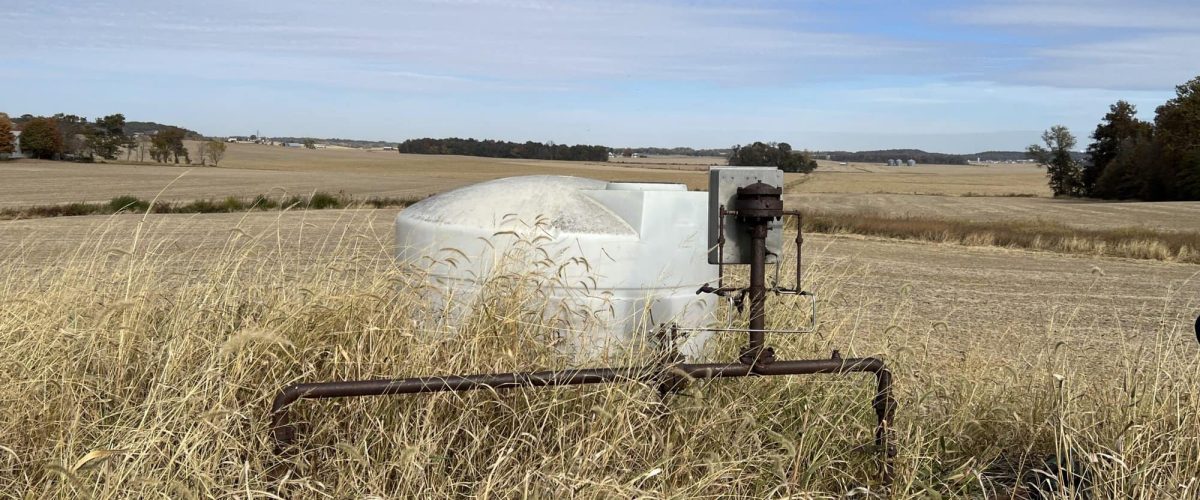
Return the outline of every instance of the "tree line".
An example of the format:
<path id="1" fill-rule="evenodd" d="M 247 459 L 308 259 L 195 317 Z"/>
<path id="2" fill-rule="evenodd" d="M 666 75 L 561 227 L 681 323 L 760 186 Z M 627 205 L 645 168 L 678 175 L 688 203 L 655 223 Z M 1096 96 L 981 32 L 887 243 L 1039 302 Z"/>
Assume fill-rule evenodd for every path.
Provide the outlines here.
<path id="1" fill-rule="evenodd" d="M 452 138 L 436 139 L 430 138 L 409 139 L 397 145 L 398 152 L 402 154 L 422 154 L 455 155 L 501 158 L 560 160 L 573 161 L 608 161 L 608 147 L 595 145 L 566 145 L 551 143 L 547 144 L 529 141 L 522 143 L 505 141 Z"/>
<path id="2" fill-rule="evenodd" d="M 151 122 L 127 122 L 123 114 L 118 113 L 88 121 L 85 117 L 61 113 L 50 116 L 23 115 L 16 119 L 11 119 L 0 112 L 0 154 L 12 155 L 18 142 L 12 130 L 20 130 L 19 144 L 22 155 L 38 159 L 79 161 L 90 162 L 96 159 L 117 160 L 124 154 L 126 161 L 145 161 L 147 154 L 154 162 L 179 164 L 181 159 L 189 165 L 193 162 L 184 140 L 203 139 L 196 132 L 179 127 L 162 125 Z M 223 158 L 226 148 L 225 143 L 213 140 L 201 141 L 198 150 L 200 163 L 217 165 Z"/>
<path id="3" fill-rule="evenodd" d="M 907 160 L 911 159 L 921 164 L 939 164 L 964 165 L 968 163 L 967 158 L 961 155 L 929 152 L 917 149 L 891 149 L 887 150 L 860 151 L 856 152 L 837 151 L 823 152 L 828 155 L 830 160 L 844 162 L 884 163 L 891 159 Z"/>
<path id="4" fill-rule="evenodd" d="M 738 145 L 733 146 L 727 160 L 727 164 L 731 166 L 774 166 L 786 172 L 808 173 L 816 169 L 817 163 L 807 151 L 798 152 L 793 150 L 790 144 L 782 142 L 778 143 L 755 142 L 746 146 Z"/>
<path id="5" fill-rule="evenodd" d="M 730 149 L 698 149 L 687 147 L 675 147 L 671 148 L 651 147 L 641 147 L 637 148 L 624 148 L 620 150 L 611 150 L 615 154 L 619 154 L 623 156 L 630 156 L 634 153 L 643 155 L 664 156 L 715 156 L 726 157 L 730 154 Z"/>
<path id="6" fill-rule="evenodd" d="M 1176 87 L 1176 96 L 1156 108 L 1153 122 L 1137 119 L 1135 106 L 1123 100 L 1113 104 L 1091 135 L 1092 142 L 1086 149 L 1085 160 L 1079 161 L 1070 154 L 1077 140 L 1065 126 L 1055 125 L 1042 134 L 1043 143 L 1029 146 L 1028 153 L 1047 169 L 1048 182 L 1055 196 L 1079 196 L 1106 199 L 1138 199 L 1147 201 L 1200 200 L 1200 76 Z"/>

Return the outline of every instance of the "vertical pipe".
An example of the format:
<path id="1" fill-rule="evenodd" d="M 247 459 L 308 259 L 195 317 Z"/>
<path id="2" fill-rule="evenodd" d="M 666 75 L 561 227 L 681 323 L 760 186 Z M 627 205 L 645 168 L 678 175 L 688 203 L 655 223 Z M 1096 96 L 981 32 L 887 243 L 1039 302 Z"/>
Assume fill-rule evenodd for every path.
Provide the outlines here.
<path id="1" fill-rule="evenodd" d="M 725 242 L 725 236 L 724 232 L 725 228 L 725 207 L 723 204 L 719 206 L 718 217 L 718 246 L 717 250 L 718 256 L 718 275 L 717 288 L 720 289 L 723 287 L 723 270 L 724 260 L 723 249 Z"/>
<path id="2" fill-rule="evenodd" d="M 802 283 L 802 263 L 803 227 L 803 215 L 798 213 L 796 217 L 797 224 L 796 247 L 797 257 L 796 255 L 795 284 L 795 288 L 797 292 L 801 292 L 803 290 Z"/>
<path id="3" fill-rule="evenodd" d="M 765 342 L 765 301 L 766 297 L 765 274 L 766 239 L 769 221 L 761 219 L 753 222 L 751 229 L 751 244 L 752 258 L 750 272 L 750 283 L 749 292 L 750 304 L 748 353 L 756 359 L 760 355 Z"/>

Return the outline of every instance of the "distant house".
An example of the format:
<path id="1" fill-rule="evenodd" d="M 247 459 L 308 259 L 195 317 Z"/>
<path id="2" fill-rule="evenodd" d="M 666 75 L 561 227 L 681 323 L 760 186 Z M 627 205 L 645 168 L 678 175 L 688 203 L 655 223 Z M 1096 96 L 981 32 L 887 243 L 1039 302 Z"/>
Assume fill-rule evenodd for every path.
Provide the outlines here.
<path id="1" fill-rule="evenodd" d="M 304 144 L 300 143 L 284 143 L 285 148 L 286 147 L 291 147 L 300 148 L 304 147 Z"/>

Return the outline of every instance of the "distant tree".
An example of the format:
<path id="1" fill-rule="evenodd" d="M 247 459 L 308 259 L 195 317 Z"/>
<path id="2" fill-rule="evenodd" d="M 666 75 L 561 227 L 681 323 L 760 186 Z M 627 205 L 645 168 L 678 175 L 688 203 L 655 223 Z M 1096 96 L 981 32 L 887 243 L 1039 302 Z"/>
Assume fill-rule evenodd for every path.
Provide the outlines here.
<path id="1" fill-rule="evenodd" d="M 571 161 L 608 161 L 608 150 L 605 146 L 546 144 L 530 141 L 519 143 L 504 141 L 451 138 L 440 139 L 422 138 L 407 140 L 397 145 L 397 152 L 401 154 L 424 154 L 457 155 L 503 158 L 548 159 Z"/>
<path id="2" fill-rule="evenodd" d="M 202 161 L 205 159 L 210 162 L 213 166 L 217 166 L 224 156 L 227 147 L 226 143 L 215 140 L 211 140 L 206 142 L 202 143 Z"/>
<path id="3" fill-rule="evenodd" d="M 1027 149 L 1028 154 L 1036 161 L 1047 168 L 1047 174 L 1052 191 L 1055 196 L 1073 196 L 1081 194 L 1081 170 L 1078 164 L 1071 155 L 1071 150 L 1076 144 L 1076 140 L 1067 127 L 1060 125 L 1055 125 L 1042 134 L 1043 145 L 1036 144 L 1030 145 Z"/>
<path id="4" fill-rule="evenodd" d="M 1135 137 L 1125 138 L 1115 149 L 1117 155 L 1105 164 L 1091 191 L 1090 196 L 1107 199 L 1150 199 L 1150 177 L 1155 168 L 1155 164 L 1159 155 L 1152 137 L 1153 128 L 1148 123 L 1144 130 L 1139 131 Z"/>
<path id="5" fill-rule="evenodd" d="M 62 134 L 57 123 L 53 118 L 38 117 L 30 119 L 24 124 L 20 140 L 23 154 L 34 158 L 47 159 L 56 159 L 62 155 L 65 147 Z"/>
<path id="6" fill-rule="evenodd" d="M 316 149 L 316 144 L 314 140 L 310 138 L 307 138 L 303 140 L 303 146 L 307 149 Z"/>
<path id="7" fill-rule="evenodd" d="M 91 153 L 88 137 L 91 130 L 90 124 L 86 117 L 70 114 L 59 113 L 52 116 L 63 140 L 63 149 L 61 153 L 72 156 L 80 156 Z"/>
<path id="8" fill-rule="evenodd" d="M 16 138 L 13 132 L 13 124 L 6 113 L 0 113 L 0 158 L 6 159 L 16 151 Z"/>
<path id="9" fill-rule="evenodd" d="M 181 156 L 190 164 L 190 159 L 188 151 L 183 141 L 187 131 L 177 127 L 169 126 L 159 131 L 153 137 L 151 141 L 151 155 L 156 161 L 165 163 L 169 160 L 173 160 L 177 165 Z"/>
<path id="10" fill-rule="evenodd" d="M 1082 170 L 1080 190 L 1087 196 L 1102 196 L 1101 192 L 1097 191 L 1097 184 L 1102 175 L 1118 157 L 1122 156 L 1123 150 L 1137 146 L 1140 140 L 1148 139 L 1152 128 L 1151 123 L 1136 119 L 1136 107 L 1122 99 L 1111 106 L 1109 111 L 1091 135 L 1093 141 L 1086 150 L 1087 163 Z M 1110 194 L 1118 187 L 1111 184 L 1116 178 L 1136 177 L 1138 173 L 1127 170 L 1134 165 L 1126 155 L 1120 176 L 1110 175 L 1103 194 Z"/>
<path id="11" fill-rule="evenodd" d="M 800 153 L 794 152 L 789 143 L 771 143 L 755 142 L 746 146 L 737 145 L 733 147 L 726 163 L 732 166 L 774 166 L 786 172 L 792 172 L 807 173 L 813 171 L 818 165 L 807 152 Z"/>
<path id="12" fill-rule="evenodd" d="M 122 145 L 126 144 L 127 140 L 124 132 L 125 122 L 125 117 L 120 113 L 96 119 L 94 126 L 90 127 L 85 134 L 88 142 L 88 151 L 107 160 L 115 160 Z"/>
<path id="13" fill-rule="evenodd" d="M 1185 199 L 1200 200 L 1200 76 L 1176 87 L 1176 96 L 1156 109 L 1154 139 L 1161 157 L 1156 164 L 1158 168 L 1151 173 L 1151 195 L 1162 195 L 1153 199 Z M 1160 186 L 1162 192 L 1156 192 Z"/>
<path id="14" fill-rule="evenodd" d="M 632 157 L 633 153 L 634 153 L 632 149 L 627 147 L 622 152 L 621 156 L 627 158 Z"/>

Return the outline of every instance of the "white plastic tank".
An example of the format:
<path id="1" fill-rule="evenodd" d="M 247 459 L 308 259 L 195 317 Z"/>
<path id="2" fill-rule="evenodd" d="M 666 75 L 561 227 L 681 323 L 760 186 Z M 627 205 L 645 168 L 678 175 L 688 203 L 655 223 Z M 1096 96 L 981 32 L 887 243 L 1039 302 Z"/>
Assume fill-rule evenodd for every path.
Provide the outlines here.
<path id="1" fill-rule="evenodd" d="M 463 310 L 472 307 L 484 283 L 500 273 L 531 273 L 545 278 L 542 321 L 556 329 L 561 340 L 560 349 L 578 358 L 593 358 L 615 352 L 663 323 L 702 328 L 712 320 L 716 304 L 712 295 L 695 293 L 701 285 L 717 281 L 717 267 L 707 262 L 707 193 L 689 192 L 683 184 L 621 183 L 566 176 L 526 176 L 492 180 L 436 195 L 404 209 L 396 218 L 397 259 L 427 269 L 433 304 L 459 311 L 446 317 L 462 317 Z M 679 343 L 681 352 L 688 357 L 698 355 L 709 335 L 692 333 Z"/>

